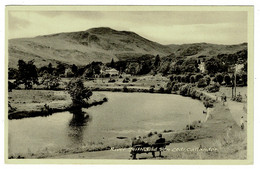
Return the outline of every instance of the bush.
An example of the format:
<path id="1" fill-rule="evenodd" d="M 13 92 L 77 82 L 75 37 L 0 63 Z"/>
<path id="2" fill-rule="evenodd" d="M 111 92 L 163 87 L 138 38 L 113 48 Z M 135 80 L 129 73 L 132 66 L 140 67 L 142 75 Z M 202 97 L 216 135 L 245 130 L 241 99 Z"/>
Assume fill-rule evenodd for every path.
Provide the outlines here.
<path id="1" fill-rule="evenodd" d="M 225 75 L 224 78 L 225 83 L 226 85 L 230 85 L 231 83 L 231 77 L 229 75 Z"/>
<path id="2" fill-rule="evenodd" d="M 203 101 L 203 106 L 204 104 L 205 108 L 211 108 L 215 105 L 213 105 L 213 101 L 208 100 L 204 100 L 206 101 Z"/>
<path id="3" fill-rule="evenodd" d="M 213 84 L 206 87 L 206 89 L 207 91 L 213 93 L 214 92 L 218 92 L 220 88 L 220 87 L 221 86 L 216 83 Z"/>
<path id="4" fill-rule="evenodd" d="M 159 92 L 160 93 L 164 93 L 164 91 L 165 91 L 163 87 L 160 87 Z"/>
<path id="5" fill-rule="evenodd" d="M 192 74 L 192 76 L 190 76 L 190 83 L 195 83 L 195 78 Z"/>
<path id="6" fill-rule="evenodd" d="M 151 85 L 149 91 L 150 93 L 154 93 L 154 85 Z"/>
<path id="7" fill-rule="evenodd" d="M 16 83 L 11 83 L 13 82 L 8 81 L 8 92 L 13 92 L 11 91 L 17 87 Z"/>
<path id="8" fill-rule="evenodd" d="M 199 79 L 197 86 L 198 87 L 200 88 L 205 87 L 208 85 L 206 79 L 202 78 L 203 79 Z"/>
<path id="9" fill-rule="evenodd" d="M 117 81 L 114 79 L 109 79 L 109 81 L 107 82 L 112 83 Z"/>
<path id="10" fill-rule="evenodd" d="M 195 77 L 195 82 L 198 82 L 202 77 L 203 79 L 203 75 L 201 74 L 197 74 Z"/>
<path id="11" fill-rule="evenodd" d="M 60 78 L 57 74 L 53 72 L 54 73 L 49 73 L 46 71 L 43 72 L 42 80 L 41 84 L 45 85 L 45 88 L 48 89 L 56 89 L 60 84 L 61 79 Z"/>
<path id="12" fill-rule="evenodd" d="M 211 79 L 209 75 L 207 75 L 203 78 L 205 78 L 207 85 L 210 85 Z"/>
<path id="13" fill-rule="evenodd" d="M 179 90 L 180 91 L 180 95 L 187 96 L 190 94 L 191 86 L 188 84 L 181 86 Z"/>
<path id="14" fill-rule="evenodd" d="M 219 73 L 214 77 L 216 78 L 216 82 L 217 82 L 221 85 L 224 79 L 223 75 L 220 73 Z"/>
<path id="15" fill-rule="evenodd" d="M 127 86 L 124 86 L 123 88 L 123 92 L 128 92 L 128 90 Z"/>
<path id="16" fill-rule="evenodd" d="M 129 79 L 128 81 L 126 77 L 123 81 L 123 83 L 128 83 L 129 81 Z"/>
<path id="17" fill-rule="evenodd" d="M 137 80 L 138 79 L 134 78 L 133 77 L 132 82 L 136 82 Z"/>

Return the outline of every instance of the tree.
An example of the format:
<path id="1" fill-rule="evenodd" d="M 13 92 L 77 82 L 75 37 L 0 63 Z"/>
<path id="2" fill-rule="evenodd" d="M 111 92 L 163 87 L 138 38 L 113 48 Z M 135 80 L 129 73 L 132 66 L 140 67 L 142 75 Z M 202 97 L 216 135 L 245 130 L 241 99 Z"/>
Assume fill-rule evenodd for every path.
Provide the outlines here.
<path id="1" fill-rule="evenodd" d="M 201 74 L 197 74 L 195 77 L 195 82 L 198 82 L 202 77 L 203 79 L 203 75 Z"/>
<path id="2" fill-rule="evenodd" d="M 241 76 L 242 81 L 244 86 L 247 86 L 247 74 L 245 73 L 244 72 Z"/>
<path id="3" fill-rule="evenodd" d="M 74 64 L 73 64 L 71 69 L 73 74 L 74 74 L 74 77 L 77 77 L 78 73 L 78 67 Z"/>
<path id="4" fill-rule="evenodd" d="M 197 85 L 199 88 L 206 87 L 207 86 L 207 82 L 205 78 L 201 78 L 201 80 L 200 78 Z"/>
<path id="5" fill-rule="evenodd" d="M 56 69 L 58 74 L 60 75 L 64 75 L 65 73 L 66 68 L 64 64 L 60 63 L 58 64 Z"/>
<path id="6" fill-rule="evenodd" d="M 8 79 L 16 79 L 17 73 L 18 75 L 18 70 L 13 68 L 8 68 Z"/>
<path id="7" fill-rule="evenodd" d="M 222 74 L 220 73 L 219 72 L 216 76 L 216 82 L 217 82 L 221 85 L 224 79 Z"/>
<path id="8" fill-rule="evenodd" d="M 211 81 L 211 79 L 209 75 L 207 75 L 203 78 L 205 78 L 207 85 L 209 85 Z"/>
<path id="9" fill-rule="evenodd" d="M 113 57 L 110 64 L 110 67 L 114 68 L 115 67 L 115 63 Z"/>
<path id="10" fill-rule="evenodd" d="M 85 87 L 81 78 L 73 78 L 68 84 L 66 88 L 66 89 L 70 95 L 73 103 L 73 107 L 81 107 L 85 105 L 86 104 L 84 100 L 85 99 L 89 99 L 91 95 L 92 97 L 92 91 L 88 88 Z"/>
<path id="11" fill-rule="evenodd" d="M 160 62 L 161 60 L 159 55 L 156 55 L 154 63 L 154 67 L 157 68 L 160 64 Z"/>
<path id="12" fill-rule="evenodd" d="M 54 69 L 51 62 L 50 64 L 49 62 L 48 69 L 48 73 L 51 74 L 53 73 Z"/>
<path id="13" fill-rule="evenodd" d="M 210 59 L 205 62 L 205 67 L 209 74 L 214 74 L 218 72 L 222 72 L 223 70 L 222 71 L 223 67 L 223 64 L 219 61 L 221 60 L 214 58 L 212 58 Z"/>
<path id="14" fill-rule="evenodd" d="M 24 84 L 25 85 L 25 89 L 31 89 L 33 85 L 34 84 L 38 84 L 38 75 L 36 66 L 34 65 L 34 61 L 32 60 L 27 63 L 25 61 L 21 60 L 19 60 L 18 63 L 18 71 L 15 83 L 18 85 L 20 84 Z"/>
<path id="15" fill-rule="evenodd" d="M 225 75 L 224 78 L 225 83 L 226 85 L 230 85 L 231 83 L 231 77 L 229 75 Z"/>
<path id="16" fill-rule="evenodd" d="M 195 78 L 192 74 L 192 76 L 190 76 L 190 83 L 195 83 Z"/>
<path id="17" fill-rule="evenodd" d="M 60 78 L 56 72 L 57 71 L 52 72 L 52 73 L 51 75 L 48 71 L 44 71 L 42 78 L 42 80 L 41 84 L 44 84 L 47 90 L 48 89 L 53 89 L 57 88 L 60 84 Z"/>

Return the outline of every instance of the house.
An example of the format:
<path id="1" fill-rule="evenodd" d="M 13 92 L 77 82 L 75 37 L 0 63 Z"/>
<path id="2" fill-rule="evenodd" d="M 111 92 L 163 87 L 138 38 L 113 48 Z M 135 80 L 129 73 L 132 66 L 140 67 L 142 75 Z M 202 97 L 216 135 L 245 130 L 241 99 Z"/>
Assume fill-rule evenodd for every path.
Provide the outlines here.
<path id="1" fill-rule="evenodd" d="M 119 71 L 113 68 L 109 68 L 104 70 L 102 68 L 100 73 L 102 74 L 100 75 L 109 76 L 118 76 L 119 75 Z"/>
<path id="2" fill-rule="evenodd" d="M 201 62 L 198 66 L 198 70 L 199 69 L 201 73 L 205 73 L 206 69 L 205 68 L 205 62 Z"/>

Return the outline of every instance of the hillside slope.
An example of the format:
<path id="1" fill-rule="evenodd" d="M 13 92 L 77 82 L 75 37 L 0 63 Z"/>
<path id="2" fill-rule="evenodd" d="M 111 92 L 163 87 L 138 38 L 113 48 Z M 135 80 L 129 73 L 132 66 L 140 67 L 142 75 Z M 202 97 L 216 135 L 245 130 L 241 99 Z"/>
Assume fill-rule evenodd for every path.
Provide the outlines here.
<path id="1" fill-rule="evenodd" d="M 219 54 L 231 54 L 248 48 L 246 43 L 235 45 L 220 45 L 204 43 L 200 43 L 177 45 L 163 45 L 144 38 L 133 32 L 123 31 L 118 31 L 105 27 L 101 27 L 99 28 L 93 28 L 85 31 L 53 34 L 49 35 L 39 36 L 31 38 L 10 39 L 8 44 L 9 60 L 9 67 L 17 67 L 17 63 L 20 58 L 26 61 L 34 60 L 37 67 L 50 64 L 51 63 L 54 65 L 59 62 L 70 64 L 85 65 L 93 61 L 110 62 L 112 58 L 116 61 L 137 58 L 144 55 L 149 54 L 154 56 L 158 54 L 162 57 L 169 56 L 185 58 L 185 59 L 197 57 L 202 55 L 207 56 L 216 56 Z"/>
<path id="2" fill-rule="evenodd" d="M 160 55 L 164 56 L 171 53 L 171 48 L 168 47 L 155 42 L 150 41 L 132 32 L 122 31 L 118 31 L 108 28 L 94 28 L 86 31 L 66 33 L 62 33 L 50 35 L 40 36 L 33 38 L 29 38 L 13 39 L 9 40 L 9 67 L 16 67 L 18 59 L 30 60 L 34 59 L 37 66 L 46 65 L 50 62 L 62 62 L 71 64 L 82 65 L 88 64 L 90 62 L 95 61 L 110 62 L 113 57 L 116 60 L 139 56 L 146 54 Z"/>

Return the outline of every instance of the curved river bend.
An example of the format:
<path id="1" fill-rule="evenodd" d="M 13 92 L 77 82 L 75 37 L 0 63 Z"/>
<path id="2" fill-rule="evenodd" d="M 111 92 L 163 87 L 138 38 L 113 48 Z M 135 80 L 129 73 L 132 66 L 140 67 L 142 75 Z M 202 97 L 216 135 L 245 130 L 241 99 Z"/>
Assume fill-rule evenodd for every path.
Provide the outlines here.
<path id="1" fill-rule="evenodd" d="M 89 118 L 77 117 L 69 112 L 57 113 L 47 117 L 42 117 L 26 118 L 18 120 L 9 120 L 9 154 L 24 153 L 36 153 L 46 149 L 58 149 L 78 146 L 79 145 L 89 145 L 100 142 L 104 142 L 109 139 L 112 140 L 118 137 L 130 137 L 147 134 L 151 131 L 161 132 L 164 130 L 179 130 L 185 128 L 189 121 L 202 120 L 205 118 L 202 112 L 204 108 L 201 102 L 190 98 L 177 95 L 169 94 L 132 93 L 131 93 L 99 92 L 106 95 L 108 99 L 107 103 L 82 110 L 89 114 Z"/>

